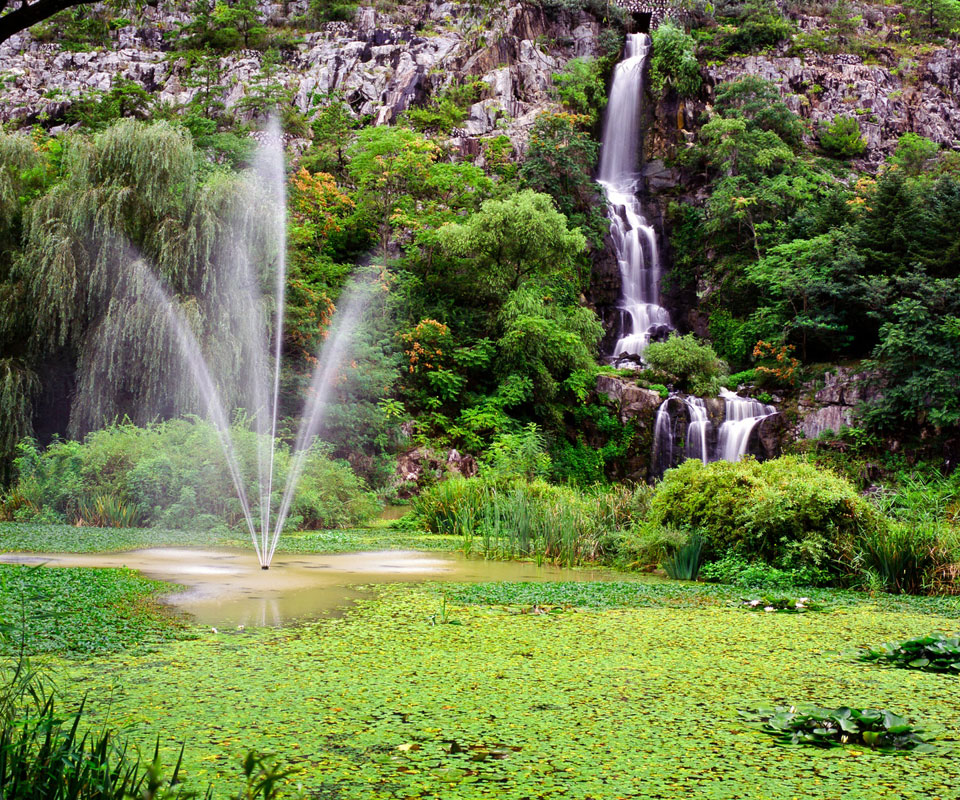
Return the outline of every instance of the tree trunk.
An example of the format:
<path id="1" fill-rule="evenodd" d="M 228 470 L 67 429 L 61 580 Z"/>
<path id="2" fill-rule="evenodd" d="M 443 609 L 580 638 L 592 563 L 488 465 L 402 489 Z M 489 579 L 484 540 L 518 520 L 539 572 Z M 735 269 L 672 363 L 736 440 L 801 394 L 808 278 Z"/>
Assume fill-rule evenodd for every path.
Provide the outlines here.
<path id="1" fill-rule="evenodd" d="M 0 43 L 59 12 L 68 8 L 93 2 L 93 0 L 36 0 L 28 5 L 25 1 L 19 8 L 0 17 Z"/>

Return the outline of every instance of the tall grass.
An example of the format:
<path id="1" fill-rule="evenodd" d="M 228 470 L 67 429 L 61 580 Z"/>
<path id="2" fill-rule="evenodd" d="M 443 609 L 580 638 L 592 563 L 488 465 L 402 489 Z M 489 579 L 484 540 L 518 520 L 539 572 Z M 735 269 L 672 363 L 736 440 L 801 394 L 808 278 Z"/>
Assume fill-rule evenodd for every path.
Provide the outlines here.
<path id="1" fill-rule="evenodd" d="M 472 552 L 477 546 L 487 558 L 528 558 L 540 563 L 548 562 L 569 566 L 600 558 L 604 553 L 604 539 L 619 527 L 626 524 L 645 506 L 648 490 L 617 487 L 609 491 L 584 493 L 568 487 L 551 485 L 543 481 L 502 481 L 478 479 L 451 478 L 420 495 L 413 508 L 431 532 L 462 536 L 464 552 Z"/>
<path id="2" fill-rule="evenodd" d="M 664 560 L 662 566 L 668 577 L 677 580 L 697 580 L 703 560 L 705 539 L 700 533 L 693 533 L 681 547 Z"/>

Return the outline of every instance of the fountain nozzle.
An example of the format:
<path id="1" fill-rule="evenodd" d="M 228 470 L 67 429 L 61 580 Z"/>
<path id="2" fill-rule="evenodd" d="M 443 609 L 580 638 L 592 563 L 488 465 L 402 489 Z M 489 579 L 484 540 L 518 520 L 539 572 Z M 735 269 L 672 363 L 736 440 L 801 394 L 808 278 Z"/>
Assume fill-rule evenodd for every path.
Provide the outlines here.
<path id="1" fill-rule="evenodd" d="M 262 565 L 261 568 L 263 570 L 268 570 L 269 568 L 269 566 L 267 565 Z"/>

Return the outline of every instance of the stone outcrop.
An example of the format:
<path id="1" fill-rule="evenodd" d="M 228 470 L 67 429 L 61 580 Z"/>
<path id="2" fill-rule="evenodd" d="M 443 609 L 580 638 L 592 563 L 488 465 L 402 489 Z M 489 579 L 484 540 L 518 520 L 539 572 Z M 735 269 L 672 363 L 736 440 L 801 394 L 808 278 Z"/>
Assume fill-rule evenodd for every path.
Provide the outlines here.
<path id="1" fill-rule="evenodd" d="M 480 150 L 470 142 L 505 132 L 521 150 L 536 114 L 552 104 L 552 76 L 569 58 L 594 54 L 601 25 L 590 14 L 563 12 L 551 17 L 538 7 L 511 0 L 503 12 L 484 20 L 471 16 L 470 7 L 436 0 L 402 8 L 388 15 L 362 7 L 352 23 L 326 23 L 321 30 L 305 34 L 296 45 L 281 52 L 280 62 L 269 79 L 263 73 L 263 53 L 242 50 L 222 56 L 219 62 L 225 88 L 220 99 L 228 109 L 241 108 L 243 99 L 266 82 L 283 85 L 301 114 L 312 115 L 314 96 L 337 91 L 356 114 L 382 125 L 393 121 L 413 104 L 439 92 L 452 82 L 473 75 L 487 86 L 451 144 L 469 152 Z M 202 89 L 192 85 L 190 65 L 163 38 L 163 31 L 175 30 L 189 18 L 171 5 L 163 2 L 144 8 L 137 25 L 119 30 L 112 49 L 83 52 L 61 51 L 57 45 L 38 42 L 27 32 L 0 44 L 0 73 L 7 78 L 0 89 L 0 122 L 59 121 L 77 98 L 95 91 L 108 91 L 116 76 L 133 81 L 155 96 L 158 103 L 177 107 L 187 103 Z M 276 24 L 306 11 L 306 2 L 261 5 L 262 16 Z"/>
<path id="2" fill-rule="evenodd" d="M 843 428 L 855 425 L 858 407 L 864 402 L 878 399 L 883 395 L 875 382 L 870 382 L 871 375 L 857 372 L 847 367 L 837 367 L 834 372 L 828 372 L 824 377 L 822 386 L 816 381 L 807 382 L 801 389 L 798 407 L 799 421 L 796 432 L 807 438 L 814 438 L 827 429 L 837 433 Z"/>
<path id="3" fill-rule="evenodd" d="M 418 494 L 424 486 L 454 475 L 460 475 L 467 478 L 475 476 L 478 470 L 477 461 L 473 456 L 461 453 L 455 449 L 449 450 L 446 454 L 421 447 L 399 454 L 393 482 L 400 498 L 408 498 Z"/>
<path id="4" fill-rule="evenodd" d="M 616 409 L 621 422 L 626 423 L 629 419 L 640 418 L 645 426 L 649 416 L 651 421 L 663 400 L 659 392 L 641 387 L 631 380 L 617 376 L 601 375 L 597 378 L 596 389 L 597 393 L 605 398 L 605 402 Z"/>

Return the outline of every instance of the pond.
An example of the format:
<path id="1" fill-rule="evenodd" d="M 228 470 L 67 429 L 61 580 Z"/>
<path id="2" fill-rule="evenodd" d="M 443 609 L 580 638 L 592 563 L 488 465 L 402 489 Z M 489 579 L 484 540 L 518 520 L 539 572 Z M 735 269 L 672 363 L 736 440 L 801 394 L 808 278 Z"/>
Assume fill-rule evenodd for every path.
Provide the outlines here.
<path id="1" fill-rule="evenodd" d="M 529 562 L 484 560 L 453 553 L 429 553 L 411 550 L 362 552 L 333 554 L 276 554 L 270 570 L 263 570 L 250 550 L 228 549 L 153 548 L 119 553 L 1 555 L 0 561 L 7 563 L 41 563 L 55 567 L 128 567 L 139 571 L 147 577 L 180 585 L 185 588 L 163 596 L 162 601 L 192 616 L 197 623 L 215 626 L 279 626 L 342 614 L 349 605 L 366 594 L 364 587 L 373 584 L 436 581 L 456 582 L 629 580 L 637 577 L 605 569 L 566 569 Z"/>

